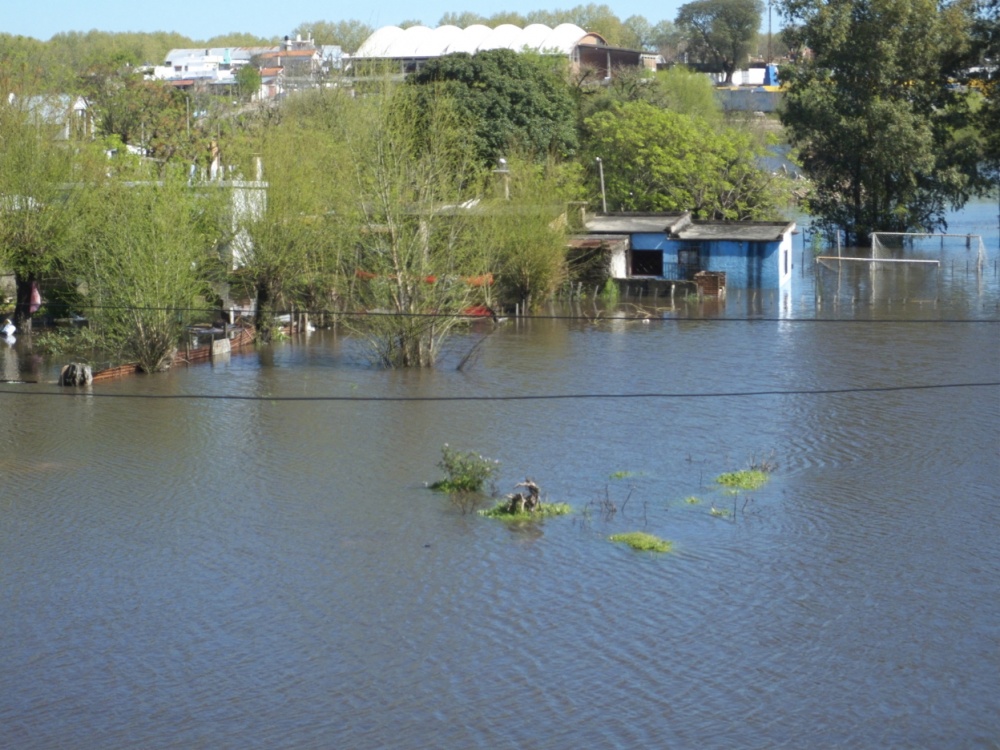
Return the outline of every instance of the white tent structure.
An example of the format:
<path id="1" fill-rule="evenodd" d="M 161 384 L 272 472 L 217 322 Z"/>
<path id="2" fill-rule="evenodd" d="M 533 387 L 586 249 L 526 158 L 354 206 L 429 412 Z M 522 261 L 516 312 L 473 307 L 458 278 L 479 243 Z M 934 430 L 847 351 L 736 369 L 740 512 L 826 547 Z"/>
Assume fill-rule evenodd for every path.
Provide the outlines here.
<path id="1" fill-rule="evenodd" d="M 492 28 L 477 23 L 463 29 L 452 25 L 436 27 L 414 26 L 404 29 L 397 26 L 385 26 L 374 32 L 351 57 L 352 61 L 368 60 L 397 62 L 404 73 L 417 70 L 423 61 L 454 53 L 474 54 L 485 50 L 508 49 L 518 52 L 526 51 L 567 57 L 574 66 L 589 65 L 601 70 L 606 78 L 615 67 L 640 65 L 641 52 L 612 47 L 597 33 L 589 32 L 574 24 L 565 23 L 552 28 L 543 24 L 532 24 L 523 28 L 508 23 Z"/>

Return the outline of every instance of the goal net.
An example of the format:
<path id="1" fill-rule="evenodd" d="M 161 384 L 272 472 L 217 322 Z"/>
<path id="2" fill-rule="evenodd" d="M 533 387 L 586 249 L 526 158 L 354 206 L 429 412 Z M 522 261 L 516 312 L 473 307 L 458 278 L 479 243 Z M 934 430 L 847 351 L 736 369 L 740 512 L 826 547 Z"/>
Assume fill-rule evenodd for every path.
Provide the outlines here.
<path id="1" fill-rule="evenodd" d="M 876 232 L 871 235 L 871 270 L 876 271 L 883 271 L 904 265 L 920 265 L 938 267 L 949 261 L 953 262 L 960 258 L 974 263 L 977 271 L 982 271 L 986 261 L 985 245 L 980 235 L 949 234 L 943 233 L 918 233 Z"/>

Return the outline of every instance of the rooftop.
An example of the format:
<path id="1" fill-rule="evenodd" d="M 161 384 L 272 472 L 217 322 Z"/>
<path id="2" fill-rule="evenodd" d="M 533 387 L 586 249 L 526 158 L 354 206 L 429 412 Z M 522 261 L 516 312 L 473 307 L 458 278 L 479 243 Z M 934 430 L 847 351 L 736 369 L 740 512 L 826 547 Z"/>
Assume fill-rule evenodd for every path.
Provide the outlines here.
<path id="1" fill-rule="evenodd" d="M 599 214 L 587 219 L 585 226 L 588 232 L 600 234 L 667 233 L 675 231 L 685 220 L 690 222 L 690 215 L 687 211 L 679 213 L 633 213 Z"/>
<path id="2" fill-rule="evenodd" d="M 697 221 L 680 228 L 672 234 L 676 239 L 709 241 L 716 240 L 725 240 L 755 242 L 768 242 L 779 241 L 788 232 L 794 230 L 795 222 L 751 222 Z"/>
<path id="3" fill-rule="evenodd" d="M 507 23 L 492 29 L 478 23 L 464 29 L 451 25 L 436 27 L 414 26 L 403 29 L 397 26 L 386 26 L 378 29 L 361 45 L 353 57 L 358 58 L 394 59 L 405 58 L 431 58 L 457 52 L 474 53 L 485 50 L 504 48 L 520 51 L 527 49 L 539 52 L 567 54 L 589 34 L 576 24 L 563 23 L 553 28 L 543 24 L 532 24 L 523 28 Z"/>

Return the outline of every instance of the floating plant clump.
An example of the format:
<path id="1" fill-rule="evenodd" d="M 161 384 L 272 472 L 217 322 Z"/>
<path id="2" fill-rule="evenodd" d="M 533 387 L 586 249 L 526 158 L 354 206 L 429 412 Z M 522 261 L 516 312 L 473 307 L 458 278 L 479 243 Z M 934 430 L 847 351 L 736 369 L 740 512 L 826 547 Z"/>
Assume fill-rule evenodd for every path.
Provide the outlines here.
<path id="1" fill-rule="evenodd" d="M 667 552 L 672 550 L 672 542 L 660 538 L 645 532 L 630 532 L 626 533 L 614 534 L 609 537 L 610 541 L 625 543 L 633 549 L 640 551 Z"/>
<path id="2" fill-rule="evenodd" d="M 764 471 L 753 469 L 749 469 L 739 471 L 726 473 L 719 475 L 716 479 L 717 483 L 725 486 L 743 490 L 750 490 L 757 489 L 764 485 L 769 479 L 769 474 Z"/>

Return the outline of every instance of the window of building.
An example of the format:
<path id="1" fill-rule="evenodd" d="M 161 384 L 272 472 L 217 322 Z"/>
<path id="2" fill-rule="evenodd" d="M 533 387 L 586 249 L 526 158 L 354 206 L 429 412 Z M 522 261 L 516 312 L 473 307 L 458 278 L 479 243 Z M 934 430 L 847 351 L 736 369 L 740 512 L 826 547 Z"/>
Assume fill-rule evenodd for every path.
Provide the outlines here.
<path id="1" fill-rule="evenodd" d="M 633 250 L 631 253 L 631 276 L 650 276 L 663 277 L 663 252 L 659 250 Z"/>

